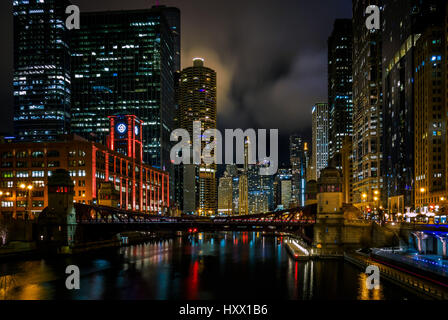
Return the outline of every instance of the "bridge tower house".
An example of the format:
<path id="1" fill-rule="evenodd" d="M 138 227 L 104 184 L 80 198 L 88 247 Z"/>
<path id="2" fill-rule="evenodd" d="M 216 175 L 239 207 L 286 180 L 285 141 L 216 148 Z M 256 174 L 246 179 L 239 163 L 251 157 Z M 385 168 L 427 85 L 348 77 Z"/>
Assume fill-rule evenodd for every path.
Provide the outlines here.
<path id="1" fill-rule="evenodd" d="M 40 215 L 38 221 L 38 243 L 42 248 L 55 249 L 60 253 L 69 253 L 75 242 L 75 236 L 77 224 L 76 219 L 76 214 L 73 203 L 74 191 L 74 185 L 68 171 L 63 169 L 58 169 L 52 173 L 48 180 L 48 206 Z"/>
<path id="2" fill-rule="evenodd" d="M 342 179 L 340 171 L 335 168 L 329 167 L 321 170 L 321 175 L 317 183 L 317 217 L 314 229 L 314 250 L 318 255 L 333 254 L 342 254 L 342 249 L 344 219 L 343 204 Z"/>

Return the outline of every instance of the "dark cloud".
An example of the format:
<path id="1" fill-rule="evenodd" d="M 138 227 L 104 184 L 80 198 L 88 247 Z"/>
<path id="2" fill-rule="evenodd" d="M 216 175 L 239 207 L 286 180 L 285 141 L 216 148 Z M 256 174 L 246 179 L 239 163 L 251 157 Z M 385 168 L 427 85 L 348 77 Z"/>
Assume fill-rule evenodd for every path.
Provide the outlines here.
<path id="1" fill-rule="evenodd" d="M 219 127 L 224 128 L 248 127 L 261 128 L 280 128 L 283 135 L 292 132 L 308 132 L 311 126 L 311 107 L 314 103 L 327 100 L 327 39 L 331 31 L 334 19 L 351 17 L 351 0 L 225 0 L 168 0 L 159 3 L 180 7 L 182 14 L 182 67 L 190 66 L 192 57 L 200 56 L 206 59 L 206 64 L 218 72 L 218 95 Z M 73 3 L 80 6 L 81 11 L 150 8 L 156 1 L 134 0 L 73 0 Z M 1 80 L 0 96 L 4 102 L 2 106 L 10 124 L 12 101 L 5 98 L 11 96 L 11 71 L 12 55 L 8 53 L 5 59 L 1 59 L 2 70 L 7 70 Z M 11 1 L 2 1 L 2 32 L 6 34 L 6 45 L 3 49 L 12 51 Z M 2 124 L 7 125 L 3 117 Z"/>

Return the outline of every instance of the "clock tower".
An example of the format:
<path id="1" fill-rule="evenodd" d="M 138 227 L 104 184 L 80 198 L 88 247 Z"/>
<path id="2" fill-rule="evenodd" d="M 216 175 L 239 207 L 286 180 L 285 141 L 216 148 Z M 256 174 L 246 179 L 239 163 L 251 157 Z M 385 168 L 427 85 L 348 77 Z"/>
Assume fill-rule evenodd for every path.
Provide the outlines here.
<path id="1" fill-rule="evenodd" d="M 143 159 L 142 131 L 143 127 L 142 121 L 134 115 L 114 115 L 108 117 L 110 120 L 110 134 L 108 137 L 107 145 L 112 150 L 125 155 L 136 160 L 136 161 L 141 163 Z"/>

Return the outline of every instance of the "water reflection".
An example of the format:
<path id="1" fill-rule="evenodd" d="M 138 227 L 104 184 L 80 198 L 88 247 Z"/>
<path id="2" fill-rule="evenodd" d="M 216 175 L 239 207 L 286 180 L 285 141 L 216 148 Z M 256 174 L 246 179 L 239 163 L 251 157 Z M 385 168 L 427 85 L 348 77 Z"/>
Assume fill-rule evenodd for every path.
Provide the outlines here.
<path id="1" fill-rule="evenodd" d="M 368 290 L 366 286 L 366 274 L 352 266 L 338 260 L 295 261 L 291 259 L 283 246 L 281 237 L 265 237 L 256 232 L 228 233 L 199 234 L 183 238 L 155 241 L 147 244 L 86 254 L 65 258 L 9 263 L 0 264 L 0 299 L 22 299 L 27 300 L 50 299 L 151 299 L 159 300 L 174 299 L 206 300 L 215 299 L 271 299 L 275 300 L 348 299 L 375 300 L 413 298 L 409 294 L 401 289 L 382 282 L 380 290 Z M 65 267 L 71 264 L 79 265 L 81 272 L 81 291 L 68 291 L 65 287 Z"/>

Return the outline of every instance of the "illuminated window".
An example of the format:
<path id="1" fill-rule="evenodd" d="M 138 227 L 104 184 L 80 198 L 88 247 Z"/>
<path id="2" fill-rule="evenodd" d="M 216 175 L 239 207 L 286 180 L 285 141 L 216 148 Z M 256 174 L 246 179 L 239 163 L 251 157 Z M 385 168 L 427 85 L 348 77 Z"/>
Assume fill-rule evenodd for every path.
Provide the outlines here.
<path id="1" fill-rule="evenodd" d="M 2 207 L 5 208 L 9 208 L 14 207 L 14 203 L 11 201 L 2 201 Z"/>
<path id="2" fill-rule="evenodd" d="M 32 177 L 45 177 L 45 171 L 33 171 L 32 173 Z"/>

